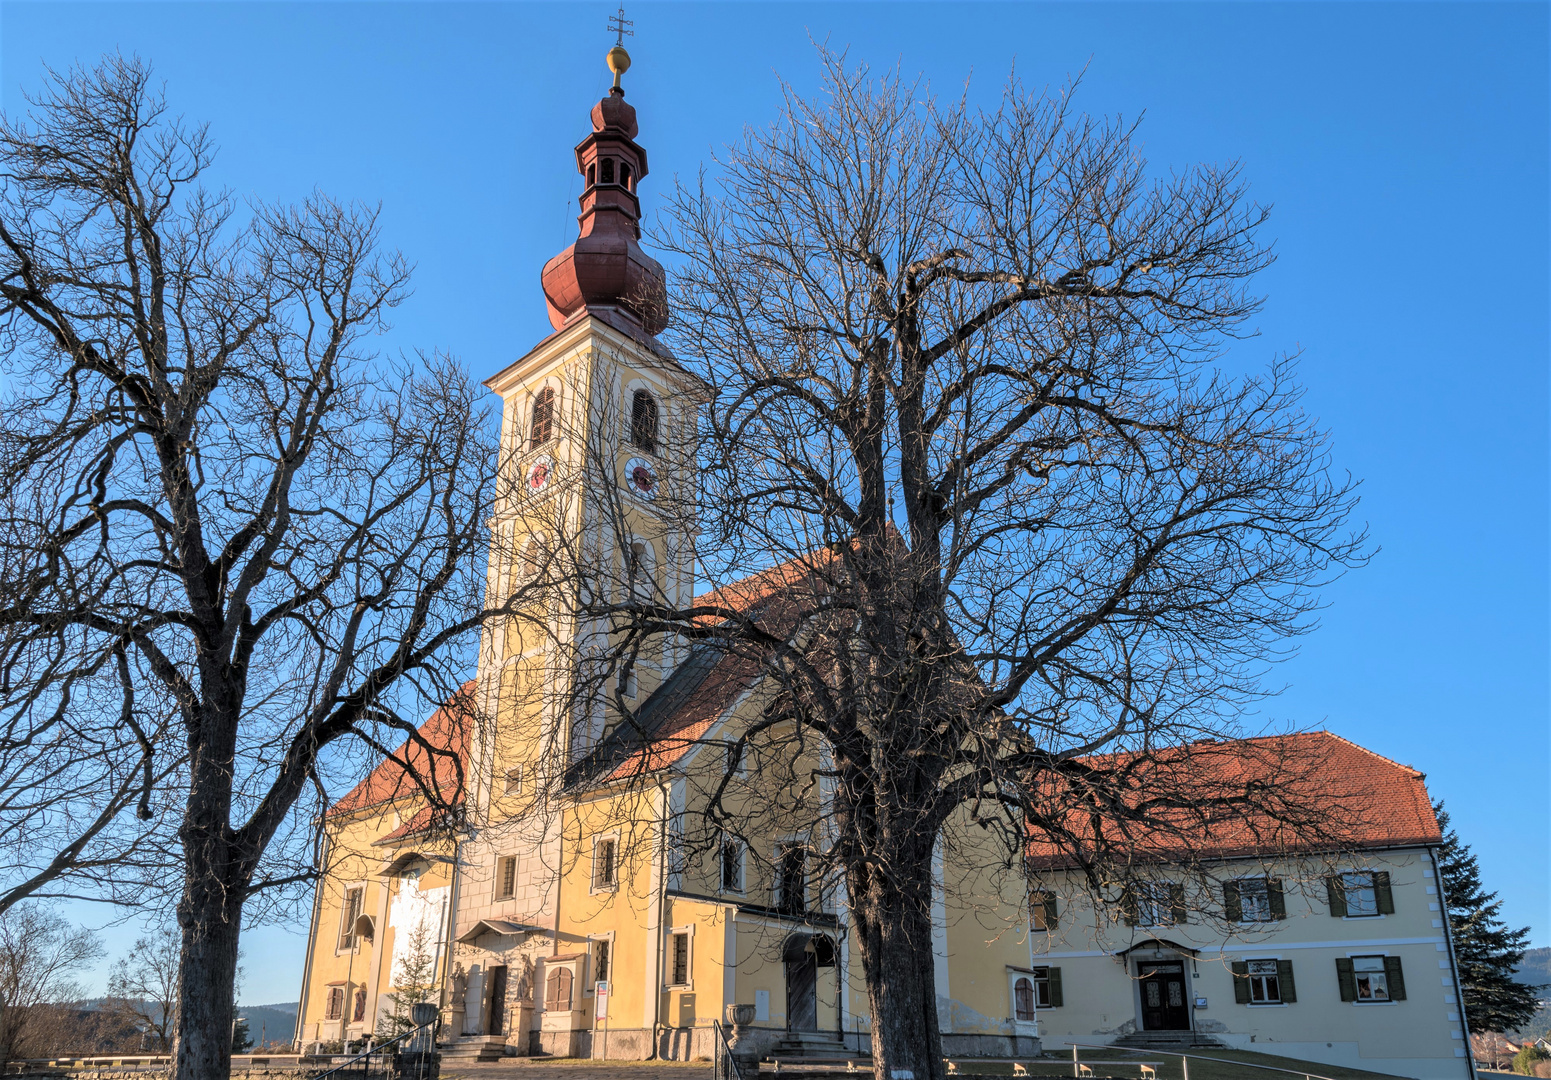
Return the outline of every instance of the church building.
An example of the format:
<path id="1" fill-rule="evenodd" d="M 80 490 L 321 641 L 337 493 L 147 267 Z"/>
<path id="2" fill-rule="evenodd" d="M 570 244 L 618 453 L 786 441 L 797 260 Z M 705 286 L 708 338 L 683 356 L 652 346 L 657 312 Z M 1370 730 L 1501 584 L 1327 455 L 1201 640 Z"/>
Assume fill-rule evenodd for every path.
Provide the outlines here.
<path id="1" fill-rule="evenodd" d="M 727 800 L 760 800 L 761 762 L 728 764 L 728 738 L 764 707 L 758 663 L 699 644 L 660 645 L 583 694 L 611 631 L 577 620 L 564 590 L 586 587 L 588 565 L 618 588 L 651 589 L 676 606 L 694 599 L 693 530 L 681 509 L 694 506 L 696 475 L 690 442 L 707 389 L 655 339 L 668 322 L 664 269 L 640 247 L 640 185 L 650 170 L 621 81 L 630 59 L 618 44 L 607 56 L 615 87 L 591 109 L 591 129 L 574 153 L 582 180 L 578 240 L 542 268 L 542 288 L 554 332 L 483 384 L 502 399 L 502 495 L 493 521 L 487 588 L 497 599 L 522 595 L 521 611 L 486 629 L 474 678 L 420 729 L 439 756 L 409 744 L 384 761 L 325 816 L 328 855 L 313 907 L 297 1028 L 301 1048 L 334 1048 L 385 1034 L 405 995 L 440 1006 L 444 1053 L 456 1057 L 710 1058 L 729 1005 L 753 1006 L 752 1038 L 762 1054 L 855 1053 L 870 1042 L 867 998 L 842 896 L 808 869 L 806 855 L 823 837 L 771 827 L 769 835 L 687 851 L 679 828 L 732 771 Z M 1248 871 L 1221 900 L 1245 930 L 1241 942 L 1190 925 L 1167 891 L 1145 898 L 1122 925 L 1085 902 L 1071 869 L 1051 859 L 1033 893 L 1021 877 L 947 864 L 932 915 L 938 1008 L 946 1054 L 1019 1058 L 1076 1044 L 1231 1045 L 1441 1080 L 1469 1076 L 1453 963 L 1431 854 L 1440 840 L 1420 774 L 1323 733 L 1303 737 L 1374 794 L 1374 826 L 1364 861 L 1332 879 L 1327 896 L 1284 890 L 1277 875 Z M 750 611 L 792 584 L 780 567 L 721 591 L 721 604 Z M 628 701 L 629 722 L 606 701 Z"/>

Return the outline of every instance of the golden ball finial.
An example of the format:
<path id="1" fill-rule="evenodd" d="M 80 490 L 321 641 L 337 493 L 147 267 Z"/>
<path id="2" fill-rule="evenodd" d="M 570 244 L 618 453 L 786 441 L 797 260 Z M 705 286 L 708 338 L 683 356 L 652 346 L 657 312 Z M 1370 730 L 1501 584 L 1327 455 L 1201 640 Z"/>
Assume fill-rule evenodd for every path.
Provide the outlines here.
<path id="1" fill-rule="evenodd" d="M 606 55 L 606 62 L 609 69 L 614 75 L 614 86 L 619 88 L 621 75 L 628 70 L 631 64 L 630 56 L 624 47 L 620 44 L 615 44 Z"/>

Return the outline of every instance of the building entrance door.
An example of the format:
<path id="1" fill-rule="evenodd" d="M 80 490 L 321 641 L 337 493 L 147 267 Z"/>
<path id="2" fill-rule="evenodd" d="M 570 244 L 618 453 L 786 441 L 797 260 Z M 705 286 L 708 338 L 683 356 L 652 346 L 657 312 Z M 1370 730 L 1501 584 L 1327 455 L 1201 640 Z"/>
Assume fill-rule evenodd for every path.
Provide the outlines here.
<path id="1" fill-rule="evenodd" d="M 504 1035 L 504 1019 L 508 969 L 506 966 L 497 966 L 490 969 L 490 989 L 487 1031 L 489 1035 Z"/>
<path id="2" fill-rule="evenodd" d="M 784 969 L 786 989 L 787 1027 L 789 1031 L 817 1031 L 817 952 L 811 947 L 809 938 L 803 935 L 794 935 L 787 941 L 784 951 Z"/>
<path id="3" fill-rule="evenodd" d="M 1186 980 L 1182 963 L 1150 963 L 1140 965 L 1139 974 L 1143 1030 L 1190 1030 L 1190 1019 L 1186 993 Z"/>

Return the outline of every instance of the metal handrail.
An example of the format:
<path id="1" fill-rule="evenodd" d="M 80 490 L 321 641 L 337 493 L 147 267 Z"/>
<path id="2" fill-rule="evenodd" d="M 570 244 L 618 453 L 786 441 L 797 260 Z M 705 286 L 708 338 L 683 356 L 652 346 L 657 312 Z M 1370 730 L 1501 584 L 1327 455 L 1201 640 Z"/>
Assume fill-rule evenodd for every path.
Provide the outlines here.
<path id="1" fill-rule="evenodd" d="M 1139 1053 L 1156 1054 L 1167 1056 L 1176 1056 L 1187 1062 L 1190 1057 L 1223 1063 L 1233 1064 L 1237 1066 L 1302 1076 L 1307 1080 L 1336 1080 L 1332 1078 L 1304 1070 L 1294 1070 L 1243 1062 L 1201 1054 L 1188 1055 L 1149 1047 L 1144 1049 L 1095 1044 L 1082 1044 L 1074 1042 L 1070 1044 L 1073 1048 L 1074 1077 L 1077 1073 L 1077 1048 L 1081 1048 L 1124 1052 L 1134 1050 Z M 1185 1080 L 1188 1080 L 1188 1065 L 1185 1065 Z"/>
<path id="2" fill-rule="evenodd" d="M 381 1055 L 395 1045 L 410 1039 L 416 1039 L 423 1035 L 432 1037 L 440 1022 L 439 1018 L 431 1023 L 413 1028 L 387 1041 L 373 1045 L 365 1051 L 350 1058 L 346 1061 L 312 1078 L 312 1080 L 323 1080 L 343 1073 L 357 1063 L 361 1064 L 361 1075 L 370 1077 L 370 1059 L 375 1055 Z M 426 1039 L 430 1049 L 434 1049 L 434 1037 Z"/>
<path id="3" fill-rule="evenodd" d="M 741 1075 L 727 1039 L 725 1028 L 719 1019 L 713 1022 L 718 1041 L 715 1049 L 714 1080 L 741 1080 Z M 724 1059 L 726 1063 L 725 1072 L 723 1066 Z"/>

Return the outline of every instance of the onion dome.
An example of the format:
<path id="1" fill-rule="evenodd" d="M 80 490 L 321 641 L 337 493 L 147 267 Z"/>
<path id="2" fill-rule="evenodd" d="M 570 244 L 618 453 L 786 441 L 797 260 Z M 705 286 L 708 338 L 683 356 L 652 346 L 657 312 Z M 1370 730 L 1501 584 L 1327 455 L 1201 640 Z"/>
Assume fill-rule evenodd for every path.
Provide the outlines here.
<path id="1" fill-rule="evenodd" d="M 586 312 L 614 321 L 614 315 L 654 336 L 667 326 L 665 274 L 661 265 L 641 250 L 637 186 L 647 173 L 647 152 L 633 140 L 638 132 L 635 109 L 625 101 L 619 78 L 630 65 L 629 54 L 618 44 L 608 52 L 607 63 L 614 76 L 614 87 L 591 111 L 592 131 L 575 149 L 577 168 L 586 180 L 580 200 L 580 236 L 575 243 L 547 263 L 541 275 L 551 322 L 557 329 Z"/>

